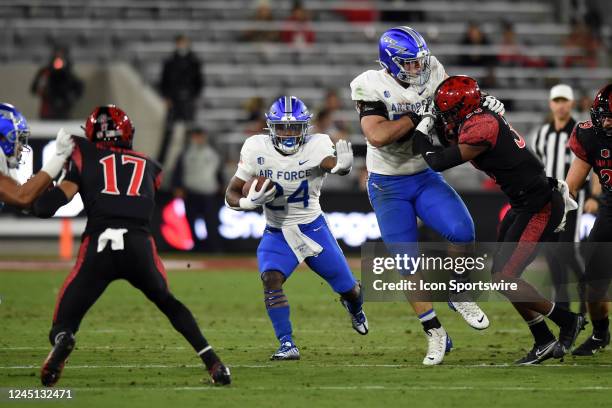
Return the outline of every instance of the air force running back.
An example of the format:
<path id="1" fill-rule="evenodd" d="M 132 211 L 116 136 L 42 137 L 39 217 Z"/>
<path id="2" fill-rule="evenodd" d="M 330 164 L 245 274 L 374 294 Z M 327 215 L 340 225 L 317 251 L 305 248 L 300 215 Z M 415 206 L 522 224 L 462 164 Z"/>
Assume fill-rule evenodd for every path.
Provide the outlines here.
<path id="1" fill-rule="evenodd" d="M 302 261 L 326 281 L 341 298 L 341 302 L 349 313 L 354 330 L 363 335 L 368 334 L 368 323 L 362 308 L 363 300 L 359 283 L 355 279 L 343 254 L 328 226 L 319 203 L 320 190 L 327 173 L 348 174 L 352 166 L 353 157 L 350 143 L 342 140 L 334 146 L 327 134 L 308 134 L 311 115 L 303 102 L 296 97 L 284 96 L 275 101 L 266 115 L 269 133 L 252 136 L 244 143 L 237 171 L 227 190 L 226 201 L 229 207 L 238 210 L 249 210 L 262 206 L 267 224 L 257 251 L 258 267 L 263 285 L 265 306 L 279 343 L 277 351 L 270 358 L 274 360 L 294 360 L 300 358 L 299 350 L 293 341 L 293 333 L 289 315 L 289 303 L 283 291 L 283 284 Z M 266 177 L 261 190 L 256 190 L 258 183 L 253 182 L 246 197 L 241 196 L 243 187 L 252 177 Z M 273 182 L 274 188 L 266 189 Z"/>
<path id="2" fill-rule="evenodd" d="M 322 185 L 327 173 L 320 168 L 320 164 L 323 159 L 335 154 L 334 146 L 327 134 L 311 134 L 306 136 L 302 148 L 292 155 L 283 155 L 277 151 L 269 135 L 260 134 L 251 137 L 245 141 L 241 151 L 241 156 L 235 176 L 248 182 L 252 177 L 263 176 L 275 183 L 276 187 L 276 193 L 273 201 L 266 203 L 263 207 L 267 224 L 273 227 L 280 228 L 284 226 L 310 223 L 322 214 L 319 198 Z"/>

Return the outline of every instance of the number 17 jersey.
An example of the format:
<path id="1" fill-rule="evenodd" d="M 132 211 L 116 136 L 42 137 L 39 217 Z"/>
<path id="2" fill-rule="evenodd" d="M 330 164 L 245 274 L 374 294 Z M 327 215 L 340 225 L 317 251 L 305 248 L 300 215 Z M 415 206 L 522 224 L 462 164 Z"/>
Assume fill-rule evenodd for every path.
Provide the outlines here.
<path id="1" fill-rule="evenodd" d="M 155 204 L 155 195 L 161 181 L 161 166 L 141 153 L 126 149 L 111 147 L 99 147 L 82 137 L 73 137 L 75 147 L 69 162 L 65 180 L 77 183 L 88 219 L 85 233 L 91 233 L 110 228 L 118 228 L 139 229 L 150 232 L 150 224 Z"/>
<path id="2" fill-rule="evenodd" d="M 277 189 L 275 199 L 264 205 L 264 214 L 268 225 L 278 228 L 285 226 L 310 223 L 321 214 L 319 199 L 321 189 L 326 172 L 320 168 L 321 161 L 327 157 L 335 155 L 335 149 L 328 135 L 324 134 L 313 134 L 305 136 L 305 142 L 296 153 L 289 155 L 283 155 L 275 148 L 269 135 L 260 134 L 252 136 L 246 140 L 242 147 L 240 160 L 235 176 L 243 181 L 247 181 L 254 177 L 263 176 L 275 183 Z"/>

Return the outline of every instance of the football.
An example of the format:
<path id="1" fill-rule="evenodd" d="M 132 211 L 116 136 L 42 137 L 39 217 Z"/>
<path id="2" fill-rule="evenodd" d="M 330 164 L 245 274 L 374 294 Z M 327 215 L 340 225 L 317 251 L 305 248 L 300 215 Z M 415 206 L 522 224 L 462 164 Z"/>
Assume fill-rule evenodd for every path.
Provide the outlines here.
<path id="1" fill-rule="evenodd" d="M 266 179 L 267 178 L 263 176 L 259 176 L 253 178 L 244 184 L 242 191 L 243 196 L 246 197 L 248 194 L 252 184 L 257 181 L 256 190 L 260 191 Z M 267 191 L 273 188 L 274 184 L 271 182 L 270 182 L 267 187 Z"/>

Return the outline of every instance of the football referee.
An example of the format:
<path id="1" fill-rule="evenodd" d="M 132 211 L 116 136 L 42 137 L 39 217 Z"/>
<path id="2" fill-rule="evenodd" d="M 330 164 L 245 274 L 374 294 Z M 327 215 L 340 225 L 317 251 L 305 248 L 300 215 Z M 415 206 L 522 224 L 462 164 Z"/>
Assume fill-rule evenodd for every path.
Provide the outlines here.
<path id="1" fill-rule="evenodd" d="M 557 84 L 550 89 L 549 104 L 551 115 L 551 119 L 539 128 L 533 139 L 533 150 L 544 165 L 547 176 L 564 181 L 574 156 L 567 144 L 577 121 L 571 116 L 571 111 L 574 105 L 574 97 L 572 88 L 564 84 Z M 555 291 L 555 302 L 569 310 L 569 297 L 567 289 L 568 279 L 568 269 L 572 270 L 579 284 L 580 308 L 584 309 L 584 294 L 583 284 L 584 266 L 576 245 L 563 244 L 556 247 L 547 247 L 545 253 Z M 577 200 L 579 206 L 577 211 L 572 211 L 567 214 L 566 229 L 559 234 L 559 242 L 568 243 L 579 242 L 577 222 L 583 211 L 585 202 L 585 190 L 582 189 Z"/>

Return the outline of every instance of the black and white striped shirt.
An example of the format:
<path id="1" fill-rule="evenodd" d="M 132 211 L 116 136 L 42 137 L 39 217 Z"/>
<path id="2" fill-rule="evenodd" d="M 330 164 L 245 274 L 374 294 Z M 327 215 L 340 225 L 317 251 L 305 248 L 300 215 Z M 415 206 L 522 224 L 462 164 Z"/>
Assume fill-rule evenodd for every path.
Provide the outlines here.
<path id="1" fill-rule="evenodd" d="M 571 117 L 566 126 L 559 131 L 556 131 L 553 122 L 548 123 L 539 128 L 534 138 L 532 147 L 537 157 L 541 160 L 545 167 L 546 176 L 561 180 L 565 180 L 572 161 L 575 156 L 567 145 L 571 134 L 576 123 L 577 122 Z"/>

